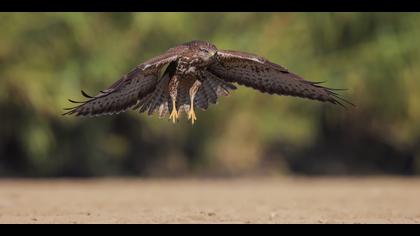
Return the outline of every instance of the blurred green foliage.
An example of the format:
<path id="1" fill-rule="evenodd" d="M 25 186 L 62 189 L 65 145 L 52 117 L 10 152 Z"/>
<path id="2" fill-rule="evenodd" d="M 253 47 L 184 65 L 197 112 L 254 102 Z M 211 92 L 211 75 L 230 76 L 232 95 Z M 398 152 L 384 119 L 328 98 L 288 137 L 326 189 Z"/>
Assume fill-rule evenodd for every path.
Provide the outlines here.
<path id="1" fill-rule="evenodd" d="M 420 14 L 414 13 L 163 13 L 0 13 L 0 176 L 80 176 L 133 175 L 152 176 L 193 174 L 216 175 L 299 173 L 306 174 L 420 174 L 420 27 Z M 173 46 L 194 39 L 208 40 L 219 48 L 245 51 L 258 54 L 285 67 L 311 81 L 326 81 L 328 87 L 349 89 L 341 93 L 358 106 L 347 110 L 335 106 L 302 99 L 266 95 L 242 87 L 227 98 L 222 98 L 207 111 L 198 113 L 198 122 L 193 126 L 183 118 L 176 126 L 167 121 L 130 111 L 120 115 L 94 118 L 62 117 L 62 108 L 70 106 L 66 98 L 80 98 L 81 88 L 91 94 L 105 88 L 135 66 Z"/>

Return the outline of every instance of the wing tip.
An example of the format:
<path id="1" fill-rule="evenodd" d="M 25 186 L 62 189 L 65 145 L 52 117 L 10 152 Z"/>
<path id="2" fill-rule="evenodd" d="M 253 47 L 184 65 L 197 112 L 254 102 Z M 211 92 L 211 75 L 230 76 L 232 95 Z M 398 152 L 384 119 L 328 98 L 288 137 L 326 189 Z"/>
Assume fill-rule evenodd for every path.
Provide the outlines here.
<path id="1" fill-rule="evenodd" d="M 85 91 L 81 90 L 81 94 L 85 97 L 91 99 L 89 98 L 93 98 L 93 96 L 88 95 Z"/>
<path id="2" fill-rule="evenodd" d="M 345 99 L 337 93 L 334 91 L 348 91 L 348 89 L 337 88 L 333 88 L 322 86 L 323 83 L 327 82 L 327 80 L 323 81 L 321 81 L 313 82 L 309 81 L 310 84 L 316 87 L 321 88 L 325 90 L 328 96 L 328 99 L 325 101 L 328 101 L 336 105 L 339 105 L 347 110 L 348 110 L 348 105 L 354 108 L 358 107 L 355 104 Z"/>
<path id="3" fill-rule="evenodd" d="M 327 100 L 334 104 L 339 105 L 347 110 L 348 110 L 349 106 L 353 108 L 354 108 L 358 107 L 353 103 L 345 99 L 339 95 L 335 93 L 329 93 L 330 98 L 331 99 Z"/>

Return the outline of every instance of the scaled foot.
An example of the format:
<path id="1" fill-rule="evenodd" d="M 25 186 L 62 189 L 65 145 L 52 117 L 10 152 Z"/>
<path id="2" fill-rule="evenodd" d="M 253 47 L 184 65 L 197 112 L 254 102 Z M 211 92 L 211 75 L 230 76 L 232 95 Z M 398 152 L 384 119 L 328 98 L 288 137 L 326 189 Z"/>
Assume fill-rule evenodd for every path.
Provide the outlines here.
<path id="1" fill-rule="evenodd" d="M 172 122 L 175 123 L 176 123 L 177 119 L 178 121 L 179 115 L 176 109 L 175 102 L 173 102 L 173 106 L 172 111 L 169 117 L 169 119 L 172 119 Z"/>
<path id="2" fill-rule="evenodd" d="M 188 113 L 188 118 L 189 120 L 190 118 L 193 125 L 196 119 L 197 121 L 197 117 L 196 116 L 193 108 L 192 107 Z"/>

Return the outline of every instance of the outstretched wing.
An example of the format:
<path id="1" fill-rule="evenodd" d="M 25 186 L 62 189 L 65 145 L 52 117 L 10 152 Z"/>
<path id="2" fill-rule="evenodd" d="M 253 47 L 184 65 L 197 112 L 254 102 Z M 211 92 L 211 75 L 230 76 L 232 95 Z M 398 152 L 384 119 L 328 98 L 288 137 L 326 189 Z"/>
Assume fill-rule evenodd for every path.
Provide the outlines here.
<path id="1" fill-rule="evenodd" d="M 82 102 L 77 102 L 70 100 L 68 101 L 75 103 L 81 103 L 75 107 L 68 108 L 69 111 L 62 115 L 69 115 L 74 114 L 77 116 L 94 116 L 119 113 L 136 104 L 138 100 L 145 96 L 154 90 L 157 80 L 157 76 L 153 75 L 149 75 L 145 76 L 140 69 L 136 68 L 116 82 L 107 89 L 92 97 L 82 91 L 82 94 L 89 99 Z"/>
<path id="2" fill-rule="evenodd" d="M 77 116 L 95 116 L 119 113 L 124 111 L 133 106 L 139 101 L 154 91 L 155 88 L 162 71 L 165 71 L 164 67 L 177 59 L 180 52 L 186 49 L 184 47 L 170 49 L 165 53 L 157 57 L 151 59 L 141 64 L 113 84 L 107 89 L 102 91 L 94 97 L 88 95 L 82 91 L 82 95 L 89 99 L 80 103 L 69 99 L 69 102 L 78 103 L 77 107 L 67 108 L 65 109 L 69 111 L 62 115 L 69 115 L 74 114 Z"/>
<path id="3" fill-rule="evenodd" d="M 290 72 L 285 68 L 256 55 L 252 54 L 235 51 L 220 50 L 217 53 L 218 62 L 209 67 L 208 70 L 222 79 L 229 82 L 233 82 L 253 88 L 265 93 L 274 94 L 294 96 L 328 102 L 343 105 L 339 100 L 349 104 L 352 104 L 337 95 L 331 88 L 327 88 L 319 85 L 319 82 L 313 82 L 307 81 L 297 75 Z"/>
<path id="4" fill-rule="evenodd" d="M 182 45 L 180 45 L 169 49 L 163 54 L 150 59 L 146 61 L 138 66 L 136 67 L 138 68 L 145 72 L 146 74 L 150 73 L 154 73 L 159 71 L 165 66 L 178 59 L 179 55 L 189 50 L 188 46 Z"/>

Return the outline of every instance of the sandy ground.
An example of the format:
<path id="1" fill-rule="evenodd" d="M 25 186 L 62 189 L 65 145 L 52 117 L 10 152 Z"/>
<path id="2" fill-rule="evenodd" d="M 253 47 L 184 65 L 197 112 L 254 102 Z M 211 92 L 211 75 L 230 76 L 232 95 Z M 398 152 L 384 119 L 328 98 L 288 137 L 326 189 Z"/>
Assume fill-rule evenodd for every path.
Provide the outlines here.
<path id="1" fill-rule="evenodd" d="M 206 179 L 182 180 L 106 179 L 82 180 L 0 180 L 0 223 L 420 223 L 420 179 L 386 178 L 331 178 L 327 179 L 285 178 L 256 178 L 254 179 L 222 179 L 210 180 Z"/>

